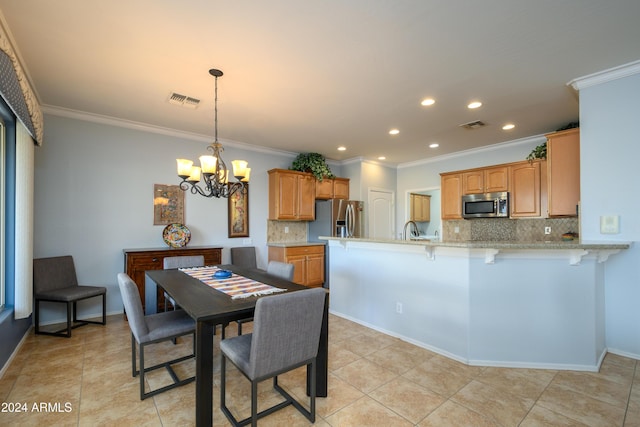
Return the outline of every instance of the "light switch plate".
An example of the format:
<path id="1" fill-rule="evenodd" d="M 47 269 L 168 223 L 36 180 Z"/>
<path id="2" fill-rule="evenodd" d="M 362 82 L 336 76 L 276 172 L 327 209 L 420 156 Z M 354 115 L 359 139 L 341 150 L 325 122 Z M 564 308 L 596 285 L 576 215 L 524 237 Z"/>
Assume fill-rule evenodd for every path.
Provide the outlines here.
<path id="1" fill-rule="evenodd" d="M 600 234 L 619 234 L 619 215 L 607 215 L 600 217 Z"/>

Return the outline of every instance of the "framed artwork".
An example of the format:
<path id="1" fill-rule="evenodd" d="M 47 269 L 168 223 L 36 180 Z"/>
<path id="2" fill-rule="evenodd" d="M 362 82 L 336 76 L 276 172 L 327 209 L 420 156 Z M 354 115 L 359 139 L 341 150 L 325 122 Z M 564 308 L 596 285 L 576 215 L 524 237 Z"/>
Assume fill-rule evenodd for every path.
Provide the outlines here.
<path id="1" fill-rule="evenodd" d="M 249 212 L 248 199 L 249 185 L 245 183 L 245 188 L 243 192 L 237 192 L 228 198 L 228 238 L 243 237 L 249 237 Z"/>
<path id="2" fill-rule="evenodd" d="M 154 192 L 153 196 L 154 210 L 154 225 L 166 225 L 174 223 L 184 224 L 184 193 L 178 185 L 172 185 L 154 184 Z"/>

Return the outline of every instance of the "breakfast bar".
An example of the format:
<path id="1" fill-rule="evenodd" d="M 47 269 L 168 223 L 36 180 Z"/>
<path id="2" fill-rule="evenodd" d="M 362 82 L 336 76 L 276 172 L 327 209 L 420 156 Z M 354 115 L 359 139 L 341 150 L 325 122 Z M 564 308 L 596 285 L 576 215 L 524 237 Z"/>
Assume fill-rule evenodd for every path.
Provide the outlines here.
<path id="1" fill-rule="evenodd" d="M 441 242 L 342 238 L 324 237 L 329 246 L 331 295 L 330 312 L 470 365 L 597 371 L 606 352 L 604 326 L 604 267 L 608 258 L 629 247 L 628 243 L 530 242 Z"/>

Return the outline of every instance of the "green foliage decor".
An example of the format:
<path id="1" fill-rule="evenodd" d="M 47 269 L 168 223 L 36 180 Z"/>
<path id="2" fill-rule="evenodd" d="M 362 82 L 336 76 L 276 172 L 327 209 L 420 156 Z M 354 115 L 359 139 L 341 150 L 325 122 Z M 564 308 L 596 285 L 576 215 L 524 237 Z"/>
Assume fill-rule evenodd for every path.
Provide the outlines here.
<path id="1" fill-rule="evenodd" d="M 526 158 L 529 162 L 531 162 L 536 159 L 546 159 L 547 157 L 547 142 L 545 141 L 544 143 L 537 146 L 532 150 Z"/>
<path id="2" fill-rule="evenodd" d="M 323 178 L 334 178 L 335 176 L 326 163 L 324 156 L 318 153 L 300 153 L 293 162 L 290 170 L 305 172 L 309 172 L 313 174 L 317 180 L 322 181 Z"/>

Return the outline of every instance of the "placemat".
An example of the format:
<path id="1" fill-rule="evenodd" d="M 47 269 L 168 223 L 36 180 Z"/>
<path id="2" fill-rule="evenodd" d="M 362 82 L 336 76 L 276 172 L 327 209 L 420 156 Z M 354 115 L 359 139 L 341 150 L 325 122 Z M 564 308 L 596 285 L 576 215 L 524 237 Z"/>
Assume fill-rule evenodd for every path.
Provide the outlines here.
<path id="1" fill-rule="evenodd" d="M 204 267 L 180 268 L 179 270 L 199 280 L 209 286 L 228 295 L 233 299 L 245 298 L 253 296 L 266 295 L 286 291 L 286 289 L 277 288 L 237 274 L 233 273 L 231 277 L 223 279 L 215 278 L 214 273 L 222 269 L 214 266 L 206 266 Z"/>

